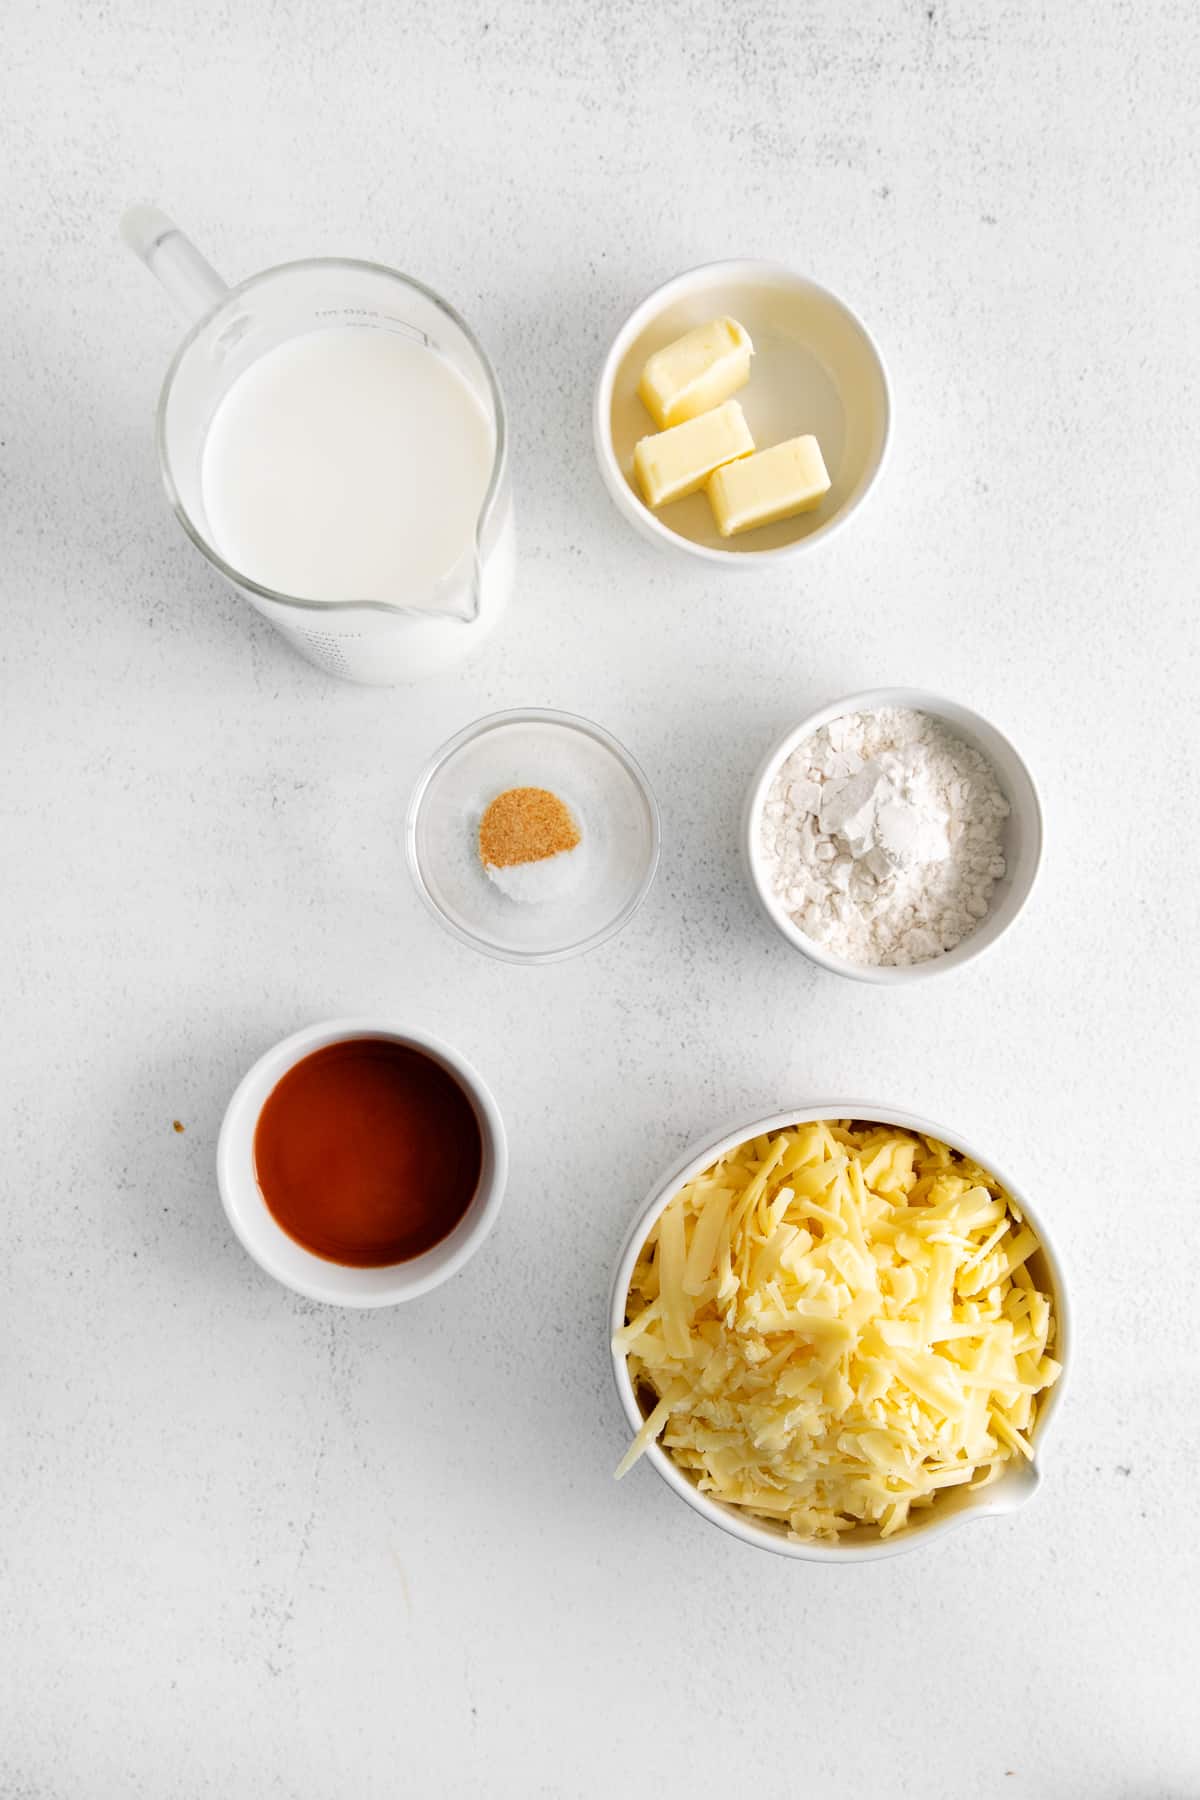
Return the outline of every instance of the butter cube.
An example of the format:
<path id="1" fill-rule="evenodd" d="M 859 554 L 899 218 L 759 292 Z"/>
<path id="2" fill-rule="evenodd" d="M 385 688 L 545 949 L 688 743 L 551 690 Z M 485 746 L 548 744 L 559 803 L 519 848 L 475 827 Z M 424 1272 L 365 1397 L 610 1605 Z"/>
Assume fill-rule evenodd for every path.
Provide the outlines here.
<path id="1" fill-rule="evenodd" d="M 799 436 L 716 470 L 707 483 L 707 492 L 720 534 L 726 537 L 814 509 L 829 491 L 831 484 L 816 437 Z"/>
<path id="2" fill-rule="evenodd" d="M 637 479 L 648 506 L 658 507 L 697 492 L 716 469 L 736 458 L 750 456 L 754 449 L 754 441 L 738 401 L 727 401 L 724 405 L 660 433 L 647 436 L 636 444 L 634 462 Z"/>
<path id="3" fill-rule="evenodd" d="M 748 381 L 753 346 L 747 331 L 735 320 L 724 316 L 697 327 L 649 357 L 637 391 L 658 426 L 665 430 L 717 407 Z"/>

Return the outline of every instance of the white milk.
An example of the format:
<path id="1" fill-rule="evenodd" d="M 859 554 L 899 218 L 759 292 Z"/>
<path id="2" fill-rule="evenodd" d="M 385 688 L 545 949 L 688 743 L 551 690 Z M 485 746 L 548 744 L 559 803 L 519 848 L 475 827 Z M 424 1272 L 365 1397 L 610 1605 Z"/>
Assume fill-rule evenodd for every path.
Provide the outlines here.
<path id="1" fill-rule="evenodd" d="M 495 444 L 488 418 L 463 378 L 438 355 L 396 333 L 380 329 L 339 327 L 303 334 L 261 357 L 237 378 L 216 409 L 204 446 L 202 472 L 204 504 L 213 545 L 232 567 L 262 585 L 304 600 L 418 600 L 468 549 L 491 472 Z"/>

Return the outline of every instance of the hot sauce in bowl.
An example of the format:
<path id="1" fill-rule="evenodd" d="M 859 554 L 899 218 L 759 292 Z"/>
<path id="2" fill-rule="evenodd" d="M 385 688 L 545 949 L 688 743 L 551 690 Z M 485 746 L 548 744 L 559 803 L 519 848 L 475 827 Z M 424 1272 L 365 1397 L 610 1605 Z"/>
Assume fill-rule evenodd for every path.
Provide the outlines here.
<path id="1" fill-rule="evenodd" d="M 253 1134 L 254 1169 L 262 1198 L 275 1221 L 290 1238 L 311 1254 L 347 1267 L 380 1268 L 413 1260 L 443 1241 L 466 1214 L 478 1190 L 483 1163 L 483 1138 L 475 1107 L 462 1086 L 442 1064 L 413 1046 L 380 1037 L 360 1037 L 323 1045 L 290 1066 L 265 1098 Z"/>

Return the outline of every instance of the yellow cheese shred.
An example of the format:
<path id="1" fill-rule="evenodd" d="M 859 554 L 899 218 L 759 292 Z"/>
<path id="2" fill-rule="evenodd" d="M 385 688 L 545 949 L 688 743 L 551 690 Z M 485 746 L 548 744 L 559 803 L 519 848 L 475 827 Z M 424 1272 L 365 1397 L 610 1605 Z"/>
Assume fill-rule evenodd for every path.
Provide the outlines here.
<path id="1" fill-rule="evenodd" d="M 1029 1458 L 1038 1398 L 1058 1376 L 1052 1301 L 1037 1285 L 1038 1238 L 992 1176 L 946 1145 L 899 1128 L 851 1121 L 800 1124 L 744 1143 L 680 1190 L 661 1213 L 640 1251 L 614 1348 L 625 1357 L 633 1389 L 655 1400 L 616 1473 L 621 1477 L 656 1439 L 707 1495 L 787 1527 L 794 1537 L 827 1542 L 861 1525 L 891 1536 L 953 1486 L 983 1486 L 1011 1457 Z"/>

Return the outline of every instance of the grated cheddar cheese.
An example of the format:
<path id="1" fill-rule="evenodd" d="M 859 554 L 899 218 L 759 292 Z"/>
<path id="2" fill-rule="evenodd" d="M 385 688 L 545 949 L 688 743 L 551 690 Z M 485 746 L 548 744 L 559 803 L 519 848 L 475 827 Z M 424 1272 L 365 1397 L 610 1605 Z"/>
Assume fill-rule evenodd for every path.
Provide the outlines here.
<path id="1" fill-rule="evenodd" d="M 640 1252 L 630 1284 L 624 1326 L 613 1339 L 648 1414 L 616 1473 L 620 1478 L 656 1439 L 711 1497 L 785 1526 L 793 1536 L 827 1541 L 862 1524 L 891 1537 L 949 1487 L 990 1482 L 1012 1456 L 1028 1457 L 1038 1395 L 1057 1379 L 1052 1305 L 1027 1267 L 1040 1245 L 1015 1204 L 988 1173 L 941 1143 L 895 1127 L 858 1122 L 817 1122 L 790 1128 L 743 1143 L 681 1189 L 660 1215 Z"/>

